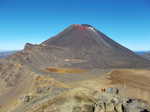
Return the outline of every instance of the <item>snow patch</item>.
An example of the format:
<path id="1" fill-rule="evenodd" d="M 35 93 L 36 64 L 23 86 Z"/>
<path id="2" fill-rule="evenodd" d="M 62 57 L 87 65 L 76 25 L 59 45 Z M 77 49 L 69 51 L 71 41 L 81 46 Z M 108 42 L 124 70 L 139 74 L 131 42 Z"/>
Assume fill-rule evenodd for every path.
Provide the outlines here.
<path id="1" fill-rule="evenodd" d="M 95 29 L 92 27 L 88 27 L 88 29 L 96 33 Z"/>

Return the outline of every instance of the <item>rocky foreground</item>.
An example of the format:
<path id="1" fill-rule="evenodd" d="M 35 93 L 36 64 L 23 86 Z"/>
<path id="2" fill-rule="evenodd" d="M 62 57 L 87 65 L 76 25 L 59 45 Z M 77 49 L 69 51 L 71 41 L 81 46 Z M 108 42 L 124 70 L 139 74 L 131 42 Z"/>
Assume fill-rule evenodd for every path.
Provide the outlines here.
<path id="1" fill-rule="evenodd" d="M 99 91 L 90 90 L 85 88 L 76 88 L 57 97 L 52 100 L 49 100 L 37 105 L 33 106 L 31 107 L 33 108 L 29 108 L 25 111 L 23 112 L 150 112 L 150 106 L 145 102 L 139 99 L 133 99 L 121 96 L 120 94 L 119 96 L 119 91 L 117 88 L 113 88 L 103 89 Z"/>

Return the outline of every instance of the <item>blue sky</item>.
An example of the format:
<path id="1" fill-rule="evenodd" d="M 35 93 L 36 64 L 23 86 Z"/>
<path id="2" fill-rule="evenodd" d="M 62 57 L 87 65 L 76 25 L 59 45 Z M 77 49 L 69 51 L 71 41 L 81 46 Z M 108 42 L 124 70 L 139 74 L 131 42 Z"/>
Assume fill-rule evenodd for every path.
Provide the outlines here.
<path id="1" fill-rule="evenodd" d="M 23 48 L 25 43 L 30 42 L 36 44 L 41 42 L 58 33 L 71 24 L 80 24 L 84 23 L 92 25 L 116 41 L 132 50 L 150 50 L 150 0 L 0 0 L 0 50 L 15 50 Z"/>

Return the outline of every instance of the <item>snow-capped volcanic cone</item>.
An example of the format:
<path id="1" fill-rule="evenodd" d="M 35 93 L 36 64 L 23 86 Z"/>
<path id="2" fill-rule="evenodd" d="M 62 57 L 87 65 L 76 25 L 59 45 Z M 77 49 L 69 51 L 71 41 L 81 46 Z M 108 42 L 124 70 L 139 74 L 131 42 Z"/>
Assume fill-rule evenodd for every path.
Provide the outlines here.
<path id="1" fill-rule="evenodd" d="M 147 60 L 144 59 L 138 56 L 130 50 L 117 43 L 111 39 L 101 32 L 96 29 L 90 25 L 84 24 L 80 25 L 78 24 L 74 24 L 76 25 L 72 25 L 59 34 L 49 39 L 42 43 L 43 45 L 48 46 L 55 46 L 68 49 L 69 52 L 67 52 L 68 55 L 64 58 L 68 59 L 68 62 L 64 62 L 64 65 L 67 66 L 69 62 L 70 67 L 71 66 L 81 67 L 104 68 L 111 68 L 118 67 L 116 68 L 127 67 L 137 67 L 142 66 L 148 63 Z M 75 58 L 78 62 L 80 59 L 80 62 L 78 63 L 76 62 L 75 64 Z M 74 63 L 73 61 L 74 59 Z"/>
<path id="2" fill-rule="evenodd" d="M 146 67 L 149 65 L 149 61 L 135 54 L 135 53 L 119 44 L 114 41 L 101 32 L 96 29 L 90 25 L 84 24 L 80 25 L 78 24 L 74 24 L 65 29 L 64 31 L 38 45 L 26 44 L 25 48 L 21 53 L 16 55 L 22 55 L 22 57 L 20 60 L 34 67 L 43 68 L 50 66 L 57 67 L 62 67 L 81 68 L 131 68 L 142 67 Z M 15 57 L 17 56 L 12 56 Z"/>

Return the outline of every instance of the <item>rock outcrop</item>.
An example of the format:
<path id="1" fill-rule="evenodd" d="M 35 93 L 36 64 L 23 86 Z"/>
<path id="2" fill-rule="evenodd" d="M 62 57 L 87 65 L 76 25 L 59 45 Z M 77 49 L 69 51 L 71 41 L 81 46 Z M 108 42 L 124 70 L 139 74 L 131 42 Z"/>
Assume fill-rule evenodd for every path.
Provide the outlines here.
<path id="1" fill-rule="evenodd" d="M 109 90 L 116 90 L 118 89 L 108 88 L 109 92 L 107 92 L 107 88 L 105 92 L 103 91 L 104 92 L 95 91 L 83 88 L 76 88 L 78 89 L 74 89 L 54 99 L 41 104 L 36 107 L 38 108 L 33 108 L 25 112 L 150 112 L 150 106 L 145 102 L 141 100 L 137 99 L 132 99 L 125 97 L 124 97 L 113 91 L 113 92 Z"/>

